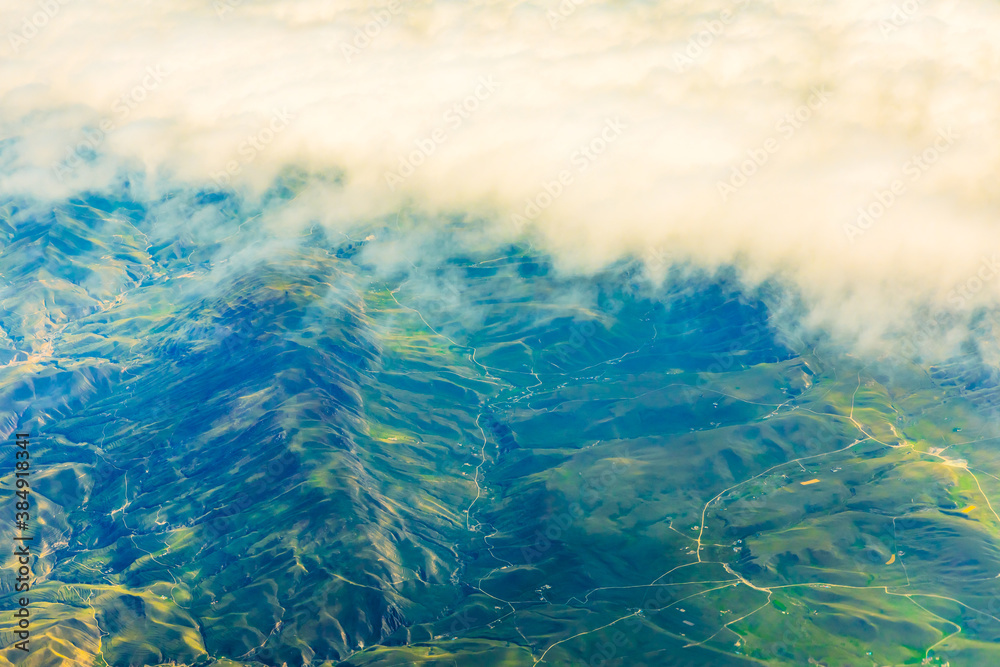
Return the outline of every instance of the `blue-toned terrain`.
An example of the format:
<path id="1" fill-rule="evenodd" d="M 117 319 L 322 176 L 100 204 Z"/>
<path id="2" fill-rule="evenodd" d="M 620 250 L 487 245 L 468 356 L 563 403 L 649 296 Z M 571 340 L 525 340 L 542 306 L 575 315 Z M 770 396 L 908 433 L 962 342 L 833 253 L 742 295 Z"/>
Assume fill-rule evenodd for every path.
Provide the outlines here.
<path id="1" fill-rule="evenodd" d="M 472 221 L 382 220 L 350 239 L 314 226 L 297 235 L 277 234 L 260 215 L 295 196 L 293 183 L 275 187 L 257 211 L 221 194 L 180 192 L 156 201 L 89 197 L 46 208 L 8 202 L 0 215 L 0 404 L 4 462 L 13 461 L 13 433 L 32 433 L 37 536 L 31 653 L 15 651 L 10 613 L 0 613 L 0 664 L 37 665 L 662 665 L 984 665 L 1000 663 L 1000 480 L 994 377 L 971 347 L 968 355 L 934 367 L 889 357 L 868 362 L 824 342 L 790 335 L 774 314 L 790 301 L 776 286 L 747 293 L 735 277 L 670 263 L 665 281 L 651 281 L 639 261 L 619 263 L 591 276 L 567 275 L 531 246 L 487 244 Z M 0 608 L 17 607 L 9 569 L 4 569 Z M 4 508 L 13 497 L 12 468 L 3 463 Z"/>

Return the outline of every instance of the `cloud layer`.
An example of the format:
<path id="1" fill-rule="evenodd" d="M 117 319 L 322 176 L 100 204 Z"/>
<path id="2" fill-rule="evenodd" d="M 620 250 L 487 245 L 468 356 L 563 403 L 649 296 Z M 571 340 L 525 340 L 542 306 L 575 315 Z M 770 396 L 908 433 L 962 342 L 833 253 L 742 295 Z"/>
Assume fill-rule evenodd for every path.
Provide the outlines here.
<path id="1" fill-rule="evenodd" d="M 568 271 L 590 271 L 633 253 L 648 260 L 654 275 L 663 256 L 706 268 L 736 265 L 750 285 L 777 276 L 800 292 L 809 309 L 805 322 L 875 350 L 920 323 L 921 312 L 945 310 L 966 318 L 975 307 L 995 305 L 1000 288 L 997 174 L 1000 167 L 1000 6 L 984 0 L 870 3 L 853 0 L 776 2 L 453 1 L 385 3 L 243 0 L 112 3 L 101 0 L 43 1 L 30 5 L 0 0 L 0 194 L 46 200 L 89 188 L 112 188 L 123 169 L 146 173 L 150 194 L 180 185 L 226 187 L 252 198 L 289 165 L 327 176 L 274 224 L 291 228 L 316 219 L 338 230 L 404 209 L 431 216 L 460 213 L 488 223 L 498 239 L 528 233 Z"/>

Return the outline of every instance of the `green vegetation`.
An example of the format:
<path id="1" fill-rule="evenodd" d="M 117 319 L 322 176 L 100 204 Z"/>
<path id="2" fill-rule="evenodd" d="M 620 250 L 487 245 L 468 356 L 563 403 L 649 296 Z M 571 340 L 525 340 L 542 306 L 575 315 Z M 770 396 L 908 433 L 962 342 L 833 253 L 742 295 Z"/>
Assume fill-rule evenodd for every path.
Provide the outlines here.
<path id="1" fill-rule="evenodd" d="M 495 256 L 470 251 L 445 263 L 376 272 L 377 251 L 313 234 L 286 251 L 235 254 L 264 233 L 250 223 L 232 238 L 158 237 L 145 212 L 97 201 L 69 206 L 52 220 L 6 227 L 14 239 L 0 257 L 4 277 L 14 286 L 49 276 L 6 303 L 0 388 L 5 409 L 37 432 L 39 559 L 32 593 L 32 653 L 0 650 L 0 664 L 184 665 L 821 665 L 1000 664 L 1000 431 L 991 413 L 935 369 L 857 359 L 775 336 L 765 308 L 720 279 L 686 276 L 653 293 L 631 267 L 617 267 L 590 280 L 562 278 L 523 247 Z M 39 264 L 23 260 L 25 248 L 41 242 L 52 249 Z M 0 612 L 0 636 L 9 645 L 11 615 Z M 14 592 L 6 588 L 0 607 L 14 609 Z M 9 469 L 1 480 L 8 501 L 12 487 Z"/>

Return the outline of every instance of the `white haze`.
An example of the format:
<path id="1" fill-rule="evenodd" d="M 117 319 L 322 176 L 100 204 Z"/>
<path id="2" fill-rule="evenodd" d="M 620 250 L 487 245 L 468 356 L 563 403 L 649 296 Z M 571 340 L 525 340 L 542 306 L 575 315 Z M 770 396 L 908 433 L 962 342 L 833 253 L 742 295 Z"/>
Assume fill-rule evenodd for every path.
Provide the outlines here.
<path id="1" fill-rule="evenodd" d="M 231 186 L 246 197 L 261 192 L 287 164 L 342 177 L 342 184 L 314 188 L 273 223 L 294 231 L 310 219 L 341 229 L 404 209 L 430 216 L 459 213 L 487 221 L 496 240 L 527 233 L 567 271 L 589 272 L 630 254 L 647 259 L 656 278 L 663 253 L 707 269 L 736 264 L 749 285 L 777 277 L 800 292 L 809 309 L 802 322 L 875 351 L 920 325 L 918 312 L 943 310 L 962 316 L 997 301 L 1000 273 L 989 268 L 1000 245 L 1000 187 L 1000 4 L 983 0 L 878 3 L 856 0 L 681 2 L 491 0 L 382 3 L 250 0 L 110 3 L 104 0 L 26 3 L 0 0 L 0 194 L 47 201 L 84 189 L 112 187 L 121 168 L 146 171 L 150 189 L 208 185 L 231 159 L 241 164 Z M 385 177 L 440 127 L 445 138 L 413 173 L 390 189 Z M 95 142 L 97 157 L 57 176 L 57 166 L 104 118 L 115 124 Z M 511 221 L 562 172 L 568 184 L 545 210 L 523 227 Z M 765 146 L 778 147 L 744 186 L 720 194 L 733 169 Z M 898 178 L 905 189 L 867 229 L 856 228 L 858 213 Z M 239 144 L 271 123 L 276 114 L 291 118 L 251 163 Z M 345 49 L 378 12 L 389 20 L 362 49 Z M 602 134 L 613 139 L 592 163 L 573 153 Z M 479 92 L 481 99 L 467 119 L 447 114 L 450 107 Z M 781 119 L 812 102 L 809 118 L 796 128 Z M 929 149 L 935 164 L 915 171 L 908 159 Z M 42 28 L 24 31 L 34 15 Z"/>

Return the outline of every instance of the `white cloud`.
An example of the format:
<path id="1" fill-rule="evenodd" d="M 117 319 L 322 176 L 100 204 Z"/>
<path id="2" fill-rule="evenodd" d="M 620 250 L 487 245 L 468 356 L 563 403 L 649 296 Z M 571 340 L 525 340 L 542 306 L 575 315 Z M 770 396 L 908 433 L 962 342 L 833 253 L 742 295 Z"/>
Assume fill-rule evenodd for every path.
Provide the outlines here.
<path id="1" fill-rule="evenodd" d="M 346 59 L 342 51 L 387 3 L 242 0 L 220 16 L 211 2 L 65 1 L 31 39 L 13 51 L 6 38 L 0 45 L 0 133 L 20 140 L 0 151 L 0 192 L 62 197 L 71 188 L 107 186 L 126 163 L 165 181 L 209 184 L 246 141 L 266 127 L 277 109 L 288 109 L 294 120 L 240 168 L 233 187 L 259 192 L 288 163 L 343 174 L 345 184 L 312 196 L 310 215 L 338 227 L 407 207 L 428 213 L 461 211 L 495 220 L 498 235 L 511 234 L 510 218 L 572 164 L 573 154 L 600 133 L 608 118 L 621 118 L 627 127 L 528 227 L 568 270 L 585 270 L 659 246 L 708 268 L 735 262 L 751 282 L 778 275 L 796 285 L 813 309 L 809 322 L 874 344 L 910 318 L 914 304 L 948 304 L 947 294 L 973 276 L 999 242 L 1000 160 L 1000 7 L 993 2 L 925 0 L 901 22 L 893 5 L 841 0 L 788 3 L 726 1 L 661 3 L 590 0 L 575 6 L 554 31 L 546 14 L 559 3 L 505 0 L 401 2 L 362 51 Z M 172 72 L 101 141 L 96 156 L 64 183 L 53 179 L 54 165 L 147 76 L 147 68 L 163 65 Z M 914 156 L 933 146 L 939 129 L 951 126 L 960 137 L 854 243 L 844 231 Z M 498 87 L 393 191 L 384 177 L 441 125 L 444 113 L 476 92 L 482 77 L 494 77 Z M 780 136 L 780 146 L 737 193 L 723 201 L 717 188 L 751 151 Z M 733 16 L 680 72 L 674 58 L 730 8 Z M 789 137 L 778 126 L 824 86 L 830 97 Z M 0 0 L 0 31 L 15 31 L 35 10 L 12 0 Z M 989 283 L 963 301 L 962 309 L 996 302 L 1000 285 Z"/>

